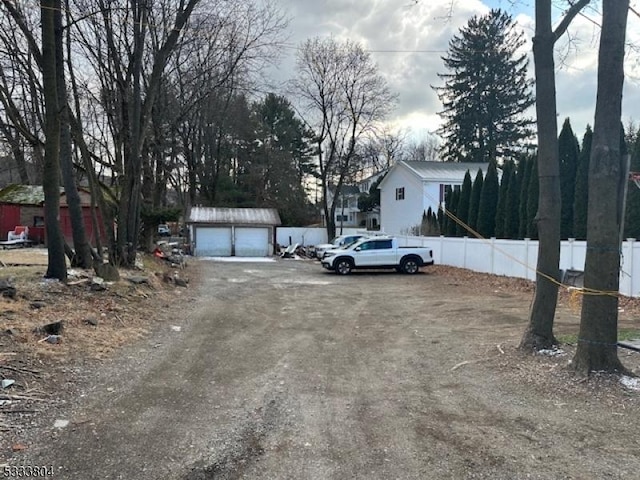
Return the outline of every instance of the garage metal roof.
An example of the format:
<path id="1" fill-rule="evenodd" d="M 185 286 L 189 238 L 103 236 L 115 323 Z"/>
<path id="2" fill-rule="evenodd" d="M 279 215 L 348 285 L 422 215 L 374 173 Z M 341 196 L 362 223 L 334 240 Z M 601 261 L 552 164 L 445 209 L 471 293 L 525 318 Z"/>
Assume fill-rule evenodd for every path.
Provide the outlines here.
<path id="1" fill-rule="evenodd" d="M 189 217 L 188 223 L 240 225 L 281 225 L 281 221 L 277 210 L 268 208 L 235 208 L 213 207 L 192 207 Z"/>

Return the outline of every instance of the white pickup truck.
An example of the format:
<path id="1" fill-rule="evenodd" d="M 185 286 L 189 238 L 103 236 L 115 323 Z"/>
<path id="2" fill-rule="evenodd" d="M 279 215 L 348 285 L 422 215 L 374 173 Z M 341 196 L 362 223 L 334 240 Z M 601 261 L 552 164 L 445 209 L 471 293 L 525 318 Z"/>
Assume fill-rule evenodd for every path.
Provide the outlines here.
<path id="1" fill-rule="evenodd" d="M 327 251 L 321 261 L 324 268 L 334 271 L 338 274 L 347 275 L 354 269 L 371 269 L 394 268 L 399 271 L 409 274 L 416 274 L 421 266 L 434 264 L 431 248 L 425 247 L 399 247 L 397 239 L 388 237 L 376 237 L 372 238 L 364 238 L 345 248 Z"/>

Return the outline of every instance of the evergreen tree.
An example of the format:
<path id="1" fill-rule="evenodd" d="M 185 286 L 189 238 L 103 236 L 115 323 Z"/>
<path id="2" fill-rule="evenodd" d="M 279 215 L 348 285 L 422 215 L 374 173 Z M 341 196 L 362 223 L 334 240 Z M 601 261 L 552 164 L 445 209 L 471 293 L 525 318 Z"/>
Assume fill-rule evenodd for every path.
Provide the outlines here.
<path id="1" fill-rule="evenodd" d="M 305 177 L 311 173 L 314 168 L 311 162 L 313 151 L 311 147 L 311 132 L 306 130 L 302 121 L 296 116 L 295 111 L 287 99 L 270 93 L 262 101 L 254 103 L 252 107 L 252 116 L 254 128 L 247 133 L 249 147 L 245 149 L 245 154 L 238 157 L 238 175 L 237 182 L 244 195 L 245 205 L 250 206 L 277 208 L 284 225 L 305 225 L 309 220 L 309 203 L 304 185 Z"/>
<path id="2" fill-rule="evenodd" d="M 519 231 L 519 217 L 520 195 L 521 188 L 520 183 L 522 175 L 517 171 L 524 166 L 521 162 L 516 169 L 515 165 L 511 170 L 509 183 L 507 191 L 507 198 L 505 212 L 505 218 L 504 237 L 508 239 L 517 239 Z"/>
<path id="3" fill-rule="evenodd" d="M 446 161 L 486 162 L 512 156 L 532 134 L 533 121 L 522 114 L 534 103 L 532 92 L 532 80 L 527 77 L 528 54 L 520 48 L 525 44 L 524 34 L 517 31 L 515 23 L 510 15 L 498 9 L 494 9 L 484 16 L 474 16 L 449 43 L 448 54 L 442 59 L 449 73 L 439 74 L 445 85 L 435 89 L 443 105 L 443 109 L 439 114 L 444 122 L 438 132 L 444 140 L 441 150 L 441 157 Z"/>
<path id="4" fill-rule="evenodd" d="M 575 190 L 574 195 L 574 225 L 573 234 L 576 239 L 582 240 L 586 240 L 587 226 L 588 194 L 588 176 L 589 164 L 593 134 L 591 127 L 587 125 L 586 131 L 583 137 L 576 174 Z"/>
<path id="5" fill-rule="evenodd" d="M 514 169 L 514 165 L 512 161 L 506 161 L 503 165 L 502 172 L 495 222 L 495 234 L 496 238 L 507 238 L 505 234 L 507 202 L 507 195 L 509 187 L 509 183 L 511 180 L 511 173 Z"/>
<path id="6" fill-rule="evenodd" d="M 444 225 L 445 217 L 442 206 L 439 206 L 436 218 L 438 226 L 439 235 L 442 235 L 444 231 Z"/>
<path id="7" fill-rule="evenodd" d="M 477 230 L 484 238 L 495 237 L 495 228 L 497 208 L 499 193 L 499 181 L 495 162 L 491 162 L 488 167 L 487 173 L 483 183 L 478 213 Z"/>
<path id="8" fill-rule="evenodd" d="M 448 235 L 450 227 L 450 223 L 452 220 L 448 214 L 449 210 L 452 206 L 453 199 L 452 198 L 453 194 L 453 190 L 448 184 L 445 188 L 445 199 L 444 206 L 441 205 L 440 209 L 441 215 L 441 231 L 443 235 Z"/>
<path id="9" fill-rule="evenodd" d="M 457 218 L 457 207 L 459 202 L 460 194 L 460 188 L 454 187 L 451 194 L 451 200 L 450 205 L 447 205 L 447 208 L 450 214 L 455 218 Z M 446 231 L 447 236 L 453 237 L 456 236 L 457 223 L 454 219 L 450 217 L 449 220 L 447 232 Z"/>
<path id="10" fill-rule="evenodd" d="M 481 194 L 483 186 L 483 173 L 481 169 L 479 169 L 474 180 L 472 187 L 470 202 L 469 207 L 468 221 L 467 223 L 472 230 L 477 230 L 477 224 L 480 201 Z M 470 232 L 470 237 L 474 233 Z"/>
<path id="11" fill-rule="evenodd" d="M 439 235 L 440 231 L 436 214 L 432 210 L 430 206 L 427 211 L 422 213 L 423 215 L 420 234 L 423 236 L 432 236 Z"/>
<path id="12" fill-rule="evenodd" d="M 531 162 L 531 171 L 527 193 L 527 198 L 526 237 L 533 239 L 537 239 L 538 237 L 537 225 L 535 219 L 536 218 L 538 207 L 539 183 L 537 174 L 533 174 L 537 171 L 537 160 L 535 157 Z"/>
<path id="13" fill-rule="evenodd" d="M 561 239 L 573 238 L 574 214 L 573 210 L 575 195 L 576 173 L 580 154 L 578 141 L 571 127 L 569 118 L 565 119 L 558 140 L 560 175 L 561 193 Z"/>
<path id="14" fill-rule="evenodd" d="M 633 181 L 629 181 L 626 200 L 624 238 L 640 238 L 640 189 Z M 630 172 L 636 173 L 640 173 L 640 128 L 638 129 L 630 129 L 627 140 L 630 158 Z"/>
<path id="15" fill-rule="evenodd" d="M 522 176 L 520 184 L 521 188 L 520 192 L 519 215 L 519 221 L 518 238 L 522 239 L 527 236 L 527 212 L 528 192 L 531 175 L 537 175 L 537 172 L 532 171 L 533 163 L 532 159 L 528 156 L 521 159 Z"/>
<path id="16" fill-rule="evenodd" d="M 420 226 L 420 231 L 417 233 L 421 236 L 425 236 L 429 234 L 427 232 L 428 230 L 428 214 L 425 210 L 423 213 L 422 218 Z M 429 209 L 430 211 L 430 206 Z"/>
<path id="17" fill-rule="evenodd" d="M 458 213 L 457 218 L 464 224 L 467 224 L 469 215 L 469 210 L 472 187 L 472 182 L 470 173 L 467 169 L 461 188 L 459 204 L 457 209 Z M 457 236 L 468 236 L 468 233 L 464 225 L 458 223 L 457 228 Z"/>

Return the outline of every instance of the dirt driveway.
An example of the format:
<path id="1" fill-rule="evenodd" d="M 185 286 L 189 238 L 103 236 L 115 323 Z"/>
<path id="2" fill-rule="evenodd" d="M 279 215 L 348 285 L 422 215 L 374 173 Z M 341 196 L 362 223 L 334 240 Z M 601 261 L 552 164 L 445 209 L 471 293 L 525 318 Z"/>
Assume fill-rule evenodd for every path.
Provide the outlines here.
<path id="1" fill-rule="evenodd" d="M 117 359 L 86 374 L 67 406 L 51 414 L 50 422 L 19 462 L 27 465 L 54 465 L 56 479 L 176 479 L 185 480 L 238 478 L 301 479 L 433 479 L 492 478 L 576 479 L 633 478 L 640 472 L 639 395 L 605 379 L 585 381 L 569 376 L 563 368 L 569 357 L 522 359 L 514 349 L 522 331 L 531 294 L 460 283 L 431 269 L 414 277 L 392 273 L 359 273 L 344 277 L 324 272 L 316 262 L 220 263 L 203 261 L 198 300 L 183 307 L 181 316 L 144 341 L 126 348 Z M 570 310 L 560 310 L 560 328 L 570 329 L 577 319 Z M 638 358 L 623 353 L 625 365 L 636 367 Z M 69 419 L 67 427 L 53 428 L 54 419 Z"/>

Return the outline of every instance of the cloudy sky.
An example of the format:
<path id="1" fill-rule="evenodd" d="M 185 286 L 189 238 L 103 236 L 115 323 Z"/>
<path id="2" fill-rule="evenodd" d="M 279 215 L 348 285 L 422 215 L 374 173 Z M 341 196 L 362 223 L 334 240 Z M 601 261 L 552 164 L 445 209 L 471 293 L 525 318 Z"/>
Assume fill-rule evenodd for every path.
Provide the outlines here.
<path id="1" fill-rule="evenodd" d="M 337 39 L 349 39 L 361 42 L 370 53 L 391 87 L 399 96 L 399 102 L 391 121 L 394 126 L 409 130 L 412 137 L 419 138 L 426 132 L 436 130 L 440 121 L 437 112 L 442 108 L 437 96 L 431 87 L 443 85 L 436 74 L 445 72 L 441 58 L 446 53 L 449 41 L 473 15 L 486 13 L 491 8 L 501 8 L 512 14 L 528 39 L 527 50 L 531 48 L 530 40 L 534 29 L 533 12 L 534 0 L 275 0 L 290 19 L 288 48 L 284 49 L 280 68 L 273 74 L 275 81 L 282 81 L 295 74 L 296 47 L 308 38 L 331 36 Z M 570 117 L 575 134 L 581 139 L 587 124 L 593 125 L 596 90 L 596 76 L 598 37 L 598 25 L 601 20 L 599 0 L 593 0 L 583 15 L 576 18 L 569 30 L 569 34 L 557 46 L 556 62 L 558 66 L 557 85 L 559 128 L 566 117 Z M 623 119 L 625 123 L 632 119 L 640 124 L 640 18 L 630 12 L 627 39 L 639 48 L 635 51 L 628 50 L 623 107 Z M 566 1 L 555 0 L 554 14 L 560 16 Z M 640 0 L 630 0 L 636 12 L 640 12 Z M 534 64 L 531 60 L 530 71 L 532 75 Z"/>

